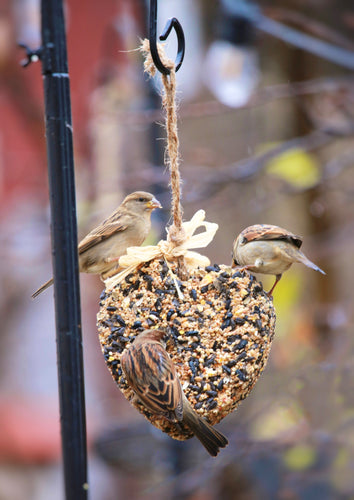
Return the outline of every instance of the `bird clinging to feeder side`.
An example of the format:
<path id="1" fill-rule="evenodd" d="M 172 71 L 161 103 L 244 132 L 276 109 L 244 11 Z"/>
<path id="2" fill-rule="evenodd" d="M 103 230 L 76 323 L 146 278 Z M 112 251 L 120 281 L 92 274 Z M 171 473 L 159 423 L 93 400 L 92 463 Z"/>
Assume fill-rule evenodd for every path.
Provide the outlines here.
<path id="1" fill-rule="evenodd" d="M 242 269 L 246 269 L 253 272 L 264 274 L 275 274 L 276 280 L 268 294 L 271 296 L 283 273 L 295 262 L 302 263 L 308 267 L 325 274 L 326 273 L 305 256 L 300 250 L 302 243 L 302 239 L 285 229 L 273 225 L 257 224 L 246 228 L 240 233 L 233 243 L 232 262 L 232 267 L 238 266 Z"/>
<path id="2" fill-rule="evenodd" d="M 183 423 L 187 425 L 212 457 L 216 456 L 220 448 L 224 448 L 228 443 L 226 437 L 211 426 L 194 411 L 184 393 L 173 362 L 162 344 L 162 339 L 167 333 L 163 330 L 157 329 L 153 330 L 146 330 L 140 333 L 135 340 L 121 356 L 121 365 L 128 383 L 146 409 L 153 413 L 164 417 L 172 423 Z"/>

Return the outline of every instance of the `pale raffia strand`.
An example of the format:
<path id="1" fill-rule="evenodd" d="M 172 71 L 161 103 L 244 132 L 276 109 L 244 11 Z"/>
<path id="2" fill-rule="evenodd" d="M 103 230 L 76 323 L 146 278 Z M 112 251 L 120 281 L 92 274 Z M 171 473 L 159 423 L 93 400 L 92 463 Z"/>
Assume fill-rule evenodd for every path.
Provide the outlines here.
<path id="1" fill-rule="evenodd" d="M 167 58 L 162 44 L 157 44 L 158 53 L 164 66 L 170 69 L 170 75 L 161 74 L 164 88 L 162 99 L 163 106 L 166 111 L 166 121 L 167 143 L 168 163 L 171 181 L 170 182 L 172 193 L 172 205 L 173 223 L 168 232 L 168 238 L 174 245 L 178 246 L 184 242 L 185 236 L 182 224 L 182 218 L 183 212 L 180 200 L 181 198 L 181 181 L 179 169 L 179 152 L 178 154 L 179 142 L 177 128 L 176 89 L 176 83 L 175 66 L 174 62 Z M 150 49 L 149 40 L 145 39 L 142 43 L 141 50 L 145 57 L 144 68 L 147 73 L 152 77 L 156 72 L 156 68 L 152 59 Z"/>
<path id="2" fill-rule="evenodd" d="M 119 268 L 117 274 L 105 280 L 105 284 L 106 290 L 111 290 L 127 276 L 138 268 L 142 264 L 154 259 L 164 258 L 166 262 L 173 261 L 183 258 L 188 271 L 193 272 L 196 268 L 208 266 L 211 263 L 207 257 L 191 250 L 208 246 L 213 239 L 218 228 L 218 224 L 205 221 L 205 214 L 204 210 L 198 210 L 194 215 L 190 221 L 184 221 L 182 226 L 185 236 L 184 242 L 179 245 L 177 245 L 168 239 L 159 241 L 156 246 L 151 246 L 131 247 L 127 249 L 126 255 L 121 256 L 119 260 Z M 196 234 L 196 231 L 203 228 L 205 229 Z"/>

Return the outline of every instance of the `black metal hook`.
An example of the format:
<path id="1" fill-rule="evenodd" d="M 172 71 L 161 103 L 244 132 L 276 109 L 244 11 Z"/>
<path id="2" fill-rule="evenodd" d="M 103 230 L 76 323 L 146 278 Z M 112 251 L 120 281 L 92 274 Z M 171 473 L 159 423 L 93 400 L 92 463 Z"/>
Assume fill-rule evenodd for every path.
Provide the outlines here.
<path id="1" fill-rule="evenodd" d="M 17 44 L 19 45 L 18 46 L 24 49 L 25 49 L 26 54 L 26 58 L 20 61 L 20 66 L 25 67 L 29 66 L 32 62 L 36 62 L 41 58 L 42 48 L 43 47 L 39 47 L 39 48 L 34 50 L 29 48 L 28 45 L 25 44 L 21 42 Z"/>
<path id="2" fill-rule="evenodd" d="M 152 58 L 157 69 L 162 73 L 166 75 L 170 73 L 170 69 L 164 66 L 159 56 L 157 48 L 157 0 L 150 0 L 150 24 L 149 39 Z M 172 29 L 175 29 L 178 43 L 175 71 L 177 72 L 181 66 L 184 58 L 185 50 L 185 39 L 183 29 L 179 21 L 174 17 L 167 21 L 166 25 L 159 39 L 163 41 L 167 39 Z"/>

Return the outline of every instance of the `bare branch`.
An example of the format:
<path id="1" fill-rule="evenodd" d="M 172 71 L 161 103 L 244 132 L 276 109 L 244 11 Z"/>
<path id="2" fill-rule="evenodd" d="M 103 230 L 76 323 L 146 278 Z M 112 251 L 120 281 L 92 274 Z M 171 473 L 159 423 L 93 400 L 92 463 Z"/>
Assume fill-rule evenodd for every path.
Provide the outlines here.
<path id="1" fill-rule="evenodd" d="M 321 78 L 299 82 L 274 85 L 262 88 L 255 92 L 247 103 L 236 109 L 228 107 L 215 100 L 206 101 L 188 104 L 180 106 L 179 115 L 180 118 L 197 118 L 207 116 L 212 116 L 227 113 L 234 113 L 242 109 L 246 109 L 264 105 L 276 100 L 290 98 L 301 95 L 317 94 L 323 92 L 336 92 L 342 89 L 349 89 L 353 88 L 354 82 L 354 77 L 346 76 Z M 150 110 L 122 112 L 119 115 L 122 120 L 129 125 L 145 125 L 154 122 L 161 122 L 163 119 L 162 110 L 151 109 Z"/>
<path id="2" fill-rule="evenodd" d="M 301 149 L 307 151 L 313 150 L 324 146 L 333 140 L 332 136 L 321 131 L 316 130 L 305 136 L 293 138 L 278 145 L 265 152 L 246 159 L 241 160 L 230 165 L 219 169 L 208 176 L 204 176 L 204 185 L 199 192 L 195 191 L 187 196 L 187 201 L 196 201 L 213 195 L 231 182 L 245 182 L 249 181 L 255 176 L 260 173 L 269 161 L 281 154 L 293 149 Z"/>
<path id="3" fill-rule="evenodd" d="M 349 39 L 337 31 L 332 29 L 316 20 L 310 18 L 304 14 L 290 9 L 278 7 L 268 7 L 264 9 L 268 16 L 284 22 L 291 22 L 302 27 L 314 35 L 325 39 L 331 42 L 350 50 L 354 51 L 354 43 Z"/>

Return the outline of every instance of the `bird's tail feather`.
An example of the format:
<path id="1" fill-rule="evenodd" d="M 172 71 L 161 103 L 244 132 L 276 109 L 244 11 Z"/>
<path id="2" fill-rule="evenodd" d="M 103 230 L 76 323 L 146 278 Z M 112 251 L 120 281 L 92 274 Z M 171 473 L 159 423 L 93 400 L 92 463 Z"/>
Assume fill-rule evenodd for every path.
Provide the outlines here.
<path id="1" fill-rule="evenodd" d="M 191 428 L 194 434 L 209 453 L 212 456 L 216 456 L 219 452 L 220 448 L 224 448 L 228 443 L 227 438 L 221 433 L 208 424 L 205 420 L 198 416 L 194 412 L 188 411 L 183 416 L 184 422 Z"/>
<path id="2" fill-rule="evenodd" d="M 53 278 L 52 278 L 49 280 L 36 290 L 31 296 L 33 298 L 35 298 L 50 286 L 53 284 Z"/>
<path id="3" fill-rule="evenodd" d="M 301 252 L 299 252 L 300 254 L 300 262 L 301 262 L 308 267 L 323 274 L 324 276 L 326 273 L 324 271 L 311 261 Z"/>

